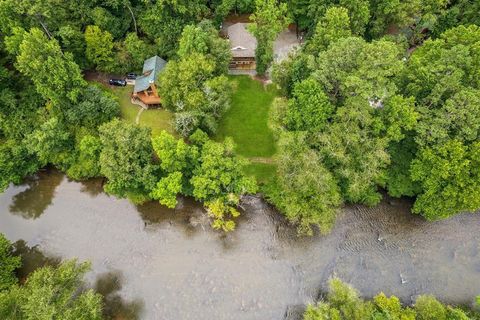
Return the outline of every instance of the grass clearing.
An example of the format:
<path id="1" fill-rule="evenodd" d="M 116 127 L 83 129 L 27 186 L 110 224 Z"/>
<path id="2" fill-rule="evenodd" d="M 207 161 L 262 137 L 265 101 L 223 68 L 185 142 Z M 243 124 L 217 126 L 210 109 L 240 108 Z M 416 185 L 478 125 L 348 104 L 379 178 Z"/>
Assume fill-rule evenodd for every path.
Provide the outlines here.
<path id="1" fill-rule="evenodd" d="M 219 141 L 224 140 L 226 136 L 231 136 L 237 145 L 237 152 L 246 157 L 270 157 L 274 155 L 276 150 L 273 134 L 268 126 L 268 119 L 270 107 L 277 94 L 275 89 L 270 87 L 265 89 L 262 83 L 243 75 L 241 76 L 230 76 L 229 79 L 236 84 L 236 89 L 232 97 L 232 103 L 230 108 L 221 119 L 215 139 Z"/>
<path id="2" fill-rule="evenodd" d="M 151 128 L 152 132 L 152 136 L 156 136 L 163 130 L 175 135 L 172 125 L 173 114 L 167 110 L 159 108 L 161 109 L 152 109 L 144 110 L 140 116 L 139 121 L 139 126 Z M 121 118 L 128 122 L 135 123 L 137 115 L 141 109 L 141 107 L 130 102 L 130 95 L 132 91 L 132 86 L 120 87 L 110 87 L 109 85 L 108 90 L 114 94 L 119 99 L 121 114 Z"/>
<path id="3" fill-rule="evenodd" d="M 147 109 L 149 110 L 144 110 L 140 116 L 140 121 L 138 125 L 151 128 L 152 132 L 152 136 L 160 135 L 160 132 L 164 130 L 173 135 L 178 136 L 174 130 L 172 125 L 173 117 L 172 113 L 164 109 Z"/>
<path id="4" fill-rule="evenodd" d="M 276 165 L 274 164 L 254 163 L 250 163 L 252 164 L 247 165 L 244 170 L 246 174 L 250 176 L 254 176 L 258 184 L 267 184 L 272 181 L 276 174 Z"/>

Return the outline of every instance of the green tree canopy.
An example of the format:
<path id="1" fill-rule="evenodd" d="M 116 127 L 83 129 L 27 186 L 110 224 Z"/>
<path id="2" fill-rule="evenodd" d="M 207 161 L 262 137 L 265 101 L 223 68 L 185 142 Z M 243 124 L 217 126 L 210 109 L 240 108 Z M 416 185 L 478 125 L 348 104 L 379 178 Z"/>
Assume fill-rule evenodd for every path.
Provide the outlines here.
<path id="1" fill-rule="evenodd" d="M 153 188 L 155 183 L 155 167 L 152 163 L 153 150 L 150 141 L 150 129 L 144 128 L 115 119 L 110 122 L 103 124 L 99 129 L 102 147 L 100 155 L 100 173 L 108 179 L 105 189 L 106 192 L 113 194 L 121 198 L 127 198 L 136 203 L 141 203 L 149 199 L 148 195 Z"/>
<path id="2" fill-rule="evenodd" d="M 85 54 L 88 61 L 98 69 L 98 70 L 108 72 L 113 70 L 115 62 L 113 48 L 114 50 L 113 36 L 107 31 L 103 31 L 97 26 L 87 26 L 85 33 L 86 50 Z"/>
<path id="3" fill-rule="evenodd" d="M 59 106 L 66 100 L 70 102 L 77 102 L 81 90 L 86 84 L 81 74 L 79 67 L 73 60 L 72 54 L 67 52 L 63 53 L 58 43 L 55 39 L 49 40 L 40 29 L 33 28 L 29 32 L 24 34 L 24 38 L 20 45 L 16 66 L 18 70 L 32 80 L 37 90 L 46 100 L 50 100 L 55 106 Z"/>
<path id="4" fill-rule="evenodd" d="M 219 37 L 218 32 L 214 27 L 211 22 L 207 20 L 204 20 L 197 25 L 189 25 L 185 27 L 180 38 L 179 47 L 177 54 L 180 58 L 184 58 L 194 53 L 198 53 L 206 56 L 207 58 L 215 63 L 215 75 L 227 74 L 228 66 L 231 60 L 231 53 L 228 41 Z"/>
<path id="5" fill-rule="evenodd" d="M 0 293 L 0 315 L 2 319 L 14 320 L 15 319 L 29 319 L 48 320 L 53 319 L 76 320 L 102 320 L 102 297 L 91 290 L 83 291 L 83 277 L 90 267 L 88 263 L 77 264 L 75 260 L 62 263 L 58 268 L 46 266 L 36 270 L 29 276 L 24 286 L 15 286 L 6 292 Z"/>
<path id="6" fill-rule="evenodd" d="M 21 257 L 13 256 L 12 251 L 12 244 L 7 240 L 3 234 L 0 234 L 0 296 L 3 291 L 8 290 L 12 286 L 17 283 L 17 279 L 14 272 L 21 266 Z"/>
<path id="7" fill-rule="evenodd" d="M 257 39 L 257 47 L 255 52 L 256 58 L 257 74 L 264 75 L 273 60 L 273 45 L 277 36 L 282 30 L 288 26 L 289 21 L 287 13 L 287 5 L 283 3 L 278 4 L 275 0 L 255 0 L 255 11 L 250 18 L 253 23 L 248 28 Z"/>
<path id="8" fill-rule="evenodd" d="M 280 153 L 277 160 L 278 165 L 276 185 L 267 189 L 267 199 L 276 205 L 286 216 L 288 220 L 296 225 L 299 235 L 313 235 L 312 227 L 317 226 L 321 233 L 327 233 L 333 227 L 338 207 L 342 200 L 337 182 L 329 171 L 323 165 L 317 153 L 307 148 L 304 139 L 294 134 L 283 135 L 279 143 Z"/>
<path id="9" fill-rule="evenodd" d="M 307 50 L 313 54 L 318 55 L 318 53 L 327 49 L 330 44 L 342 38 L 349 38 L 352 34 L 350 27 L 350 19 L 348 15 L 348 10 L 342 7 L 330 7 L 326 12 L 324 16 L 316 26 L 314 34 L 308 43 Z"/>
<path id="10" fill-rule="evenodd" d="M 240 214 L 236 209 L 242 195 L 256 192 L 256 185 L 254 181 L 245 175 L 243 168 L 247 162 L 234 154 L 234 145 L 232 139 L 227 139 L 222 143 L 208 141 L 202 144 L 197 166 L 193 169 L 193 176 L 190 180 L 193 190 L 193 196 L 198 200 L 204 201 L 209 214 L 213 219 L 212 226 L 216 229 L 221 229 L 225 231 L 233 230 L 235 226 L 233 219 Z"/>

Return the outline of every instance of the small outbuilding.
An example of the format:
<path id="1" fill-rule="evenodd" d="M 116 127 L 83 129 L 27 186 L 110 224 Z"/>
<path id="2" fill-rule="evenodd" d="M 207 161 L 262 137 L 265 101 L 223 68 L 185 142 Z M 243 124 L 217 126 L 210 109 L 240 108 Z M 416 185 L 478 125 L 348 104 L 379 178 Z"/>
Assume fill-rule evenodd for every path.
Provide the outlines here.
<path id="1" fill-rule="evenodd" d="M 158 77 L 161 72 L 165 67 L 166 61 L 161 58 L 157 56 L 154 56 L 146 60 L 145 60 L 143 68 L 142 75 L 136 78 L 135 83 L 133 94 L 133 98 L 139 100 L 148 107 L 161 104 L 161 99 L 159 95 L 155 84 Z"/>
<path id="2" fill-rule="evenodd" d="M 228 39 L 229 39 L 232 56 L 232 59 L 230 63 L 229 68 L 233 70 L 237 69 L 246 70 L 254 70 L 256 67 L 255 52 L 257 45 L 257 41 L 255 37 L 247 30 L 248 23 L 236 23 L 228 27 L 227 31 Z"/>

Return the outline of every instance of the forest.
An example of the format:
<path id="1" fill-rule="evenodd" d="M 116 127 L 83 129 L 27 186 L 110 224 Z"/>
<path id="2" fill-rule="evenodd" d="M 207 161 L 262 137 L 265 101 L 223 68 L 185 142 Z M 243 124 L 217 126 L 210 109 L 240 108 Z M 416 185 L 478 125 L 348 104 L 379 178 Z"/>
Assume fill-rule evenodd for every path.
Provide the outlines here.
<path id="1" fill-rule="evenodd" d="M 480 205 L 480 2 L 475 0 L 151 0 L 0 0 L 0 192 L 45 168 L 56 168 L 75 181 L 104 178 L 104 192 L 137 204 L 153 201 L 174 209 L 181 194 L 203 203 L 213 228 L 225 232 L 234 231 L 243 196 L 259 193 L 280 211 L 297 230 L 299 236 L 329 233 L 343 204 L 378 205 L 386 193 L 392 197 L 410 197 L 413 201 L 412 212 L 431 222 L 461 213 L 478 211 Z M 246 171 L 249 161 L 239 153 L 233 139 L 214 139 L 222 119 L 231 106 L 235 87 L 229 79 L 229 64 L 232 58 L 228 40 L 221 35 L 222 22 L 230 16 L 249 15 L 249 31 L 256 39 L 256 80 L 271 81 L 279 93 L 271 107 L 268 122 L 275 140 L 274 172 L 261 182 Z M 101 319 L 101 299 L 93 292 L 75 296 L 89 265 L 66 262 L 57 268 L 47 267 L 34 272 L 24 285 L 18 285 L 13 273 L 20 265 L 20 260 L 9 256 L 10 244 L 2 238 L 0 301 L 0 313 L 4 319 Z M 106 87 L 88 78 L 88 74 L 122 75 L 141 70 L 144 60 L 156 54 L 168 62 L 157 83 L 163 109 L 171 111 L 174 133 L 152 134 L 152 129 L 122 120 L 119 99 Z M 468 312 L 442 305 L 432 297 L 419 298 L 414 308 L 403 308 L 397 300 L 380 295 L 369 302 L 362 301 L 354 289 L 332 279 L 332 292 L 323 303 L 307 308 L 305 319 L 469 319 Z M 293 25 L 302 44 L 283 60 L 275 63 L 274 40 L 287 27 Z M 59 305 L 68 304 L 67 310 L 50 305 L 41 284 L 51 282 L 67 290 L 56 298 Z M 45 298 L 45 313 L 34 318 L 31 300 Z"/>

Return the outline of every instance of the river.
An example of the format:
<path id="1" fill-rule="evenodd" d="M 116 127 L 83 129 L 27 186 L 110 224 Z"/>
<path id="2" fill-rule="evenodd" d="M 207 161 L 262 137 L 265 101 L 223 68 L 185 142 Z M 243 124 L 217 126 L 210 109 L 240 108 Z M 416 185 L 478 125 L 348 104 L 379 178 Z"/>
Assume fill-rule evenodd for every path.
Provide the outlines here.
<path id="1" fill-rule="evenodd" d="M 285 319 L 299 311 L 305 303 L 315 301 L 325 289 L 329 277 L 336 275 L 355 286 L 367 298 L 381 291 L 399 296 L 407 304 L 419 294 L 432 293 L 444 301 L 452 303 L 469 303 L 480 291 L 480 214 L 464 214 L 445 221 L 430 223 L 410 214 L 410 200 L 385 199 L 378 207 L 349 206 L 344 208 L 331 235 L 297 239 L 295 232 L 276 211 L 256 197 L 247 197 L 236 231 L 225 236 L 211 229 L 200 204 L 184 198 L 175 210 L 169 210 L 155 203 L 140 206 L 103 194 L 100 180 L 79 183 L 70 181 L 60 173 L 50 171 L 41 173 L 19 186 L 11 187 L 0 195 L 0 231 L 13 241 L 25 260 L 24 274 L 45 263 L 55 263 L 62 259 L 76 258 L 92 261 L 92 270 L 87 277 L 90 284 L 106 296 L 107 313 L 121 319 L 270 320 Z"/>

